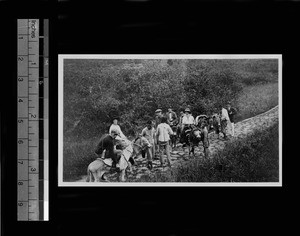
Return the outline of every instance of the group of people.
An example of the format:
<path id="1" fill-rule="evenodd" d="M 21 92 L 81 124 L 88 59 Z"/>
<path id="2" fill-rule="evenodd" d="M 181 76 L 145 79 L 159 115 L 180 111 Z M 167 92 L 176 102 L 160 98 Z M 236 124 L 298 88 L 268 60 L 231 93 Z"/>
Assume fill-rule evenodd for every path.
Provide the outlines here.
<path id="1" fill-rule="evenodd" d="M 142 131 L 140 135 L 145 137 L 150 143 L 150 147 L 143 151 L 143 157 L 147 156 L 148 166 L 152 167 L 152 159 L 157 158 L 156 154 L 159 153 L 159 158 L 162 166 L 164 166 L 163 153 L 166 152 L 168 166 L 171 167 L 170 144 L 171 135 L 175 135 L 179 134 L 181 143 L 185 144 L 184 135 L 186 129 L 192 125 L 198 125 L 198 117 L 194 118 L 189 107 L 179 113 L 179 117 L 170 107 L 164 115 L 161 109 L 157 109 L 155 112 L 155 119 L 148 120 L 146 127 Z M 120 158 L 123 151 L 115 148 L 115 139 L 118 137 L 122 139 L 127 139 L 118 124 L 118 119 L 114 117 L 112 124 L 109 129 L 109 133 L 104 135 L 100 140 L 95 152 L 96 154 L 105 158 L 111 158 L 113 162 L 112 168 L 116 168 L 116 164 Z M 232 107 L 229 102 L 226 108 L 220 106 L 219 112 L 223 127 L 230 123 L 231 126 L 231 134 L 234 138 L 234 117 L 236 113 L 236 109 Z M 174 133 L 172 127 L 176 127 L 179 132 Z M 224 133 L 224 138 L 226 138 L 226 133 Z"/>

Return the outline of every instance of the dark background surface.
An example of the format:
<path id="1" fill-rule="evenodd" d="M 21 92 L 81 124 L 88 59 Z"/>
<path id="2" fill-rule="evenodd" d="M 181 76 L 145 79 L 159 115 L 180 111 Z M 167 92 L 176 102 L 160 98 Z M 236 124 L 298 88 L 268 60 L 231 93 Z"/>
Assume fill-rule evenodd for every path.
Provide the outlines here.
<path id="1" fill-rule="evenodd" d="M 113 188 L 57 187 L 57 54 L 79 54 L 145 53 L 166 54 L 283 54 L 283 78 L 295 77 L 291 69 L 298 52 L 300 7 L 298 1 L 155 1 L 140 2 L 120 1 L 101 1 L 97 4 L 87 1 L 25 1 L 21 2 L 11 1 L 0 2 L 1 50 L 1 159 L 2 195 L 1 214 L 3 235 L 102 235 L 108 234 L 153 235 L 197 235 L 206 233 L 273 233 L 283 227 L 282 222 L 289 209 L 293 209 L 292 200 L 294 196 L 288 197 L 291 188 L 288 183 L 289 173 L 285 171 L 285 159 L 283 159 L 283 187 L 201 187 L 193 188 L 155 187 Z M 16 139 L 17 93 L 16 88 L 17 18 L 50 18 L 50 94 L 49 98 L 50 120 L 49 158 L 50 162 L 50 222 L 17 222 L 16 185 L 17 170 L 16 159 L 17 154 Z M 119 202 L 126 203 L 119 208 Z"/>

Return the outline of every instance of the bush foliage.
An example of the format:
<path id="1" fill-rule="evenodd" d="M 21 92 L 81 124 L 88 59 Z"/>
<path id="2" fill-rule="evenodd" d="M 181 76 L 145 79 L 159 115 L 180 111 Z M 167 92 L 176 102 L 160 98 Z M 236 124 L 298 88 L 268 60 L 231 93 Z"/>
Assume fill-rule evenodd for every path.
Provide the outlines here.
<path id="1" fill-rule="evenodd" d="M 174 179 L 171 181 L 182 182 L 279 182 L 279 176 L 279 128 L 278 123 L 264 130 L 258 130 L 244 139 L 240 140 L 232 141 L 226 144 L 223 150 L 215 154 L 212 158 L 205 161 L 198 160 L 192 161 L 186 166 L 182 166 L 177 169 Z"/>
<path id="2" fill-rule="evenodd" d="M 122 60 L 76 59 L 65 59 L 64 64 L 64 138 L 71 137 L 75 139 L 85 139 L 100 136 L 107 131 L 113 117 L 117 116 L 120 120 L 120 124 L 125 135 L 131 136 L 141 131 L 147 120 L 154 118 L 154 112 L 158 107 L 166 111 L 171 106 L 177 113 L 189 105 L 194 115 L 211 112 L 220 104 L 235 100 L 245 84 L 270 82 L 270 80 L 276 80 L 277 66 L 277 60 L 153 60 Z"/>

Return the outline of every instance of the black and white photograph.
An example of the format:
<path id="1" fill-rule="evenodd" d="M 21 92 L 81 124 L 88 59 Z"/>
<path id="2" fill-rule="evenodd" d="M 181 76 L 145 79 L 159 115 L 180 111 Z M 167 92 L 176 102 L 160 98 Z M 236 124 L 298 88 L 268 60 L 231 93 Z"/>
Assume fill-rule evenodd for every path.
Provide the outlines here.
<path id="1" fill-rule="evenodd" d="M 281 136 L 281 99 L 282 55 L 155 55 L 151 54 L 139 55 L 90 55 L 61 54 L 58 59 L 59 79 L 59 121 L 58 125 L 59 139 L 58 174 L 59 186 L 282 186 Z"/>
<path id="2" fill-rule="evenodd" d="M 123 0 L 119 1 L 37 0 L 18 1 L 0 0 L 1 49 L 1 108 L 0 235 L 36 235 L 67 236 L 97 235 L 180 236 L 229 233 L 270 234 L 291 228 L 290 211 L 295 209 L 297 196 L 294 192 L 297 170 L 293 141 L 297 141 L 297 99 L 288 99 L 297 94 L 297 64 L 299 57 L 299 37 L 297 31 L 300 20 L 300 0 L 171 0 Z"/>

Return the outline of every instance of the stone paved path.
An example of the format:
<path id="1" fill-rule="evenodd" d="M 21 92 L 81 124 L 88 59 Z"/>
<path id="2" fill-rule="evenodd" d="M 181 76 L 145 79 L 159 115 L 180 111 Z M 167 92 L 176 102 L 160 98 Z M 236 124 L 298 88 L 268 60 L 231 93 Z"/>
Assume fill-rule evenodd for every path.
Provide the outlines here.
<path id="1" fill-rule="evenodd" d="M 209 134 L 210 147 L 209 148 L 210 155 L 224 148 L 225 144 L 228 140 L 243 138 L 255 130 L 260 129 L 264 129 L 270 126 L 279 120 L 278 106 L 277 106 L 266 112 L 256 116 L 239 122 L 235 124 L 235 136 L 234 138 L 229 135 L 229 139 L 227 140 L 223 139 L 223 134 L 220 134 L 220 138 L 218 139 L 217 135 L 213 133 L 213 132 Z M 140 156 L 139 158 L 135 159 L 137 164 L 131 168 L 133 169 L 132 173 L 127 173 L 127 182 L 135 182 L 144 175 L 149 176 L 153 176 L 159 172 L 164 172 L 169 170 L 169 167 L 159 167 L 161 161 L 157 160 L 153 160 L 153 169 L 150 171 L 146 166 L 147 161 L 146 158 L 144 159 Z M 171 154 L 172 168 L 179 165 L 183 165 L 188 162 L 192 158 L 204 158 L 203 149 L 201 141 L 199 147 L 195 149 L 195 157 L 189 157 L 187 148 L 183 149 L 179 144 L 175 149 L 172 150 Z M 118 182 L 117 173 L 112 174 L 107 174 L 107 176 L 111 182 Z M 82 176 L 82 178 L 79 182 L 84 182 L 87 176 Z M 226 133 L 231 133 L 230 128 Z"/>

